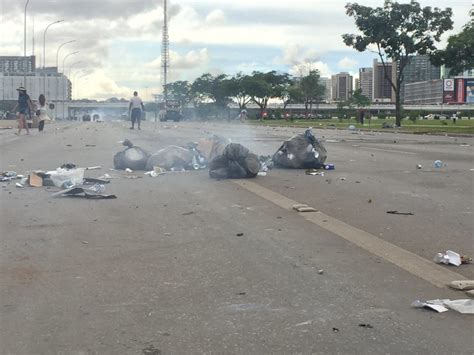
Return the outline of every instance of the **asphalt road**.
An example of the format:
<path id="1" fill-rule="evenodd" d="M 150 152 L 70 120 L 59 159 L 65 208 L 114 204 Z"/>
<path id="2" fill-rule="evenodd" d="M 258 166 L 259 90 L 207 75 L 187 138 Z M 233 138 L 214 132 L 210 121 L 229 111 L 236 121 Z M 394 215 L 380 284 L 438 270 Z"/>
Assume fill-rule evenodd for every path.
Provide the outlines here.
<path id="1" fill-rule="evenodd" d="M 45 134 L 16 137 L 11 130 L 0 131 L 0 170 L 14 170 L 20 173 L 37 169 L 51 170 L 68 161 L 82 167 L 100 165 L 103 169 L 86 172 L 91 178 L 107 173 L 114 177 L 105 192 L 118 195 L 118 199 L 97 201 L 50 197 L 57 188 L 16 188 L 14 182 L 1 183 L 0 296 L 0 354 L 121 354 L 252 353 L 471 354 L 474 347 L 474 317 L 453 312 L 439 313 L 409 307 L 415 299 L 468 298 L 463 292 L 451 290 L 443 285 L 452 277 L 474 279 L 473 264 L 454 267 L 436 265 L 432 260 L 435 253 L 449 249 L 474 256 L 473 229 L 473 139 L 314 129 L 328 150 L 328 160 L 337 167 L 323 176 L 307 176 L 304 171 L 274 169 L 267 176 L 245 181 L 211 181 L 206 171 L 168 173 L 153 179 L 135 171 L 136 179 L 127 179 L 124 172 L 112 171 L 114 154 L 123 148 L 117 141 L 127 138 L 151 152 L 169 144 L 182 145 L 213 133 L 224 135 L 260 154 L 273 154 L 284 140 L 300 130 L 288 128 L 249 127 L 238 124 L 184 123 L 145 123 L 141 131 L 130 131 L 125 122 L 107 123 L 62 123 L 47 125 Z M 310 218 L 285 207 L 296 200 L 320 210 Z M 414 213 L 410 216 L 386 214 L 388 210 Z M 445 164 L 440 170 L 432 165 L 437 158 Z"/>

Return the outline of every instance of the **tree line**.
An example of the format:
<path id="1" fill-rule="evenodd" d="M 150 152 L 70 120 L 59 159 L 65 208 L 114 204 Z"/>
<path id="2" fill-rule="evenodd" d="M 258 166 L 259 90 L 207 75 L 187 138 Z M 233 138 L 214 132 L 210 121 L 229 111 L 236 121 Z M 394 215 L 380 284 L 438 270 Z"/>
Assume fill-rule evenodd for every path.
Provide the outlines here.
<path id="1" fill-rule="evenodd" d="M 222 112 L 227 109 L 229 103 L 237 103 L 240 109 L 246 108 L 249 103 L 256 104 L 259 108 L 261 116 L 266 111 L 269 101 L 273 99 L 280 100 L 283 104 L 285 109 L 291 103 L 303 103 L 308 111 L 312 110 L 313 104 L 321 102 L 325 94 L 325 85 L 321 83 L 321 78 L 318 70 L 311 70 L 306 76 L 296 77 L 289 74 L 275 71 L 264 72 L 256 71 L 250 74 L 239 73 L 235 75 L 220 74 L 216 75 L 205 73 L 192 82 L 186 81 L 178 81 L 167 84 L 165 88 L 167 94 L 180 102 L 183 107 L 191 103 L 196 108 L 201 105 L 212 103 Z"/>

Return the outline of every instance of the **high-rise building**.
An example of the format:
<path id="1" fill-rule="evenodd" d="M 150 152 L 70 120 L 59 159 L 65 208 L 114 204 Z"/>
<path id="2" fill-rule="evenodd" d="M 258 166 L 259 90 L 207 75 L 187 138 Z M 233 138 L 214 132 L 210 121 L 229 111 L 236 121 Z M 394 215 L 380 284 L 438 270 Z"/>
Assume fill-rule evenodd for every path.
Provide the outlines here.
<path id="1" fill-rule="evenodd" d="M 409 83 L 427 81 L 436 80 L 441 78 L 441 68 L 433 65 L 427 55 L 418 55 L 416 56 L 409 57 L 408 62 L 403 71 L 403 83 L 407 84 Z"/>
<path id="2" fill-rule="evenodd" d="M 360 88 L 360 78 L 355 78 L 354 81 L 354 91 L 357 90 L 361 89 Z"/>
<path id="3" fill-rule="evenodd" d="M 320 83 L 325 86 L 325 92 L 323 97 L 322 100 L 327 102 L 331 101 L 332 93 L 332 83 L 331 78 L 324 77 L 320 77 Z"/>
<path id="4" fill-rule="evenodd" d="M 392 86 L 390 82 L 387 78 L 387 76 L 391 78 L 392 82 L 396 83 L 397 66 L 390 62 L 385 62 L 385 69 L 382 63 L 379 63 L 377 59 L 374 59 L 373 66 L 372 93 L 373 91 L 372 97 L 374 102 L 395 102 L 395 93 Z"/>
<path id="5" fill-rule="evenodd" d="M 348 72 L 343 72 L 332 76 L 332 101 L 344 101 L 349 99 L 353 90 L 353 78 Z"/>
<path id="6" fill-rule="evenodd" d="M 29 56 L 25 57 L 21 56 L 0 56 L 0 72 L 5 73 L 25 73 L 23 72 L 30 73 L 36 71 L 36 56 Z"/>
<path id="7" fill-rule="evenodd" d="M 361 94 L 371 100 L 373 99 L 373 68 L 367 67 L 369 68 L 360 68 L 359 71 L 359 87 L 361 90 Z"/>
<path id="8" fill-rule="evenodd" d="M 436 80 L 424 81 L 409 83 L 405 84 L 405 91 L 406 97 L 404 103 L 407 104 L 417 105 L 424 104 L 439 104 L 443 103 L 443 80 L 438 79 Z"/>

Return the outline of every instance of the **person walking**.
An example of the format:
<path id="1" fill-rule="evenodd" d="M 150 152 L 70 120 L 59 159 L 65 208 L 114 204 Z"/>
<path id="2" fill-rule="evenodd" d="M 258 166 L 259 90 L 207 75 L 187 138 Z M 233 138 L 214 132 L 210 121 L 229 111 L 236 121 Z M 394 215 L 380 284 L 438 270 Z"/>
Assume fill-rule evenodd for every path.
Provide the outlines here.
<path id="1" fill-rule="evenodd" d="M 38 126 L 38 128 L 39 132 L 43 132 L 46 119 L 47 120 L 51 120 L 47 113 L 46 103 L 46 99 L 44 95 L 42 94 L 41 93 L 38 99 L 39 104 L 39 108 L 36 112 L 36 115 L 39 121 Z"/>
<path id="2" fill-rule="evenodd" d="M 27 135 L 29 135 L 29 128 L 27 122 L 26 116 L 32 114 L 30 113 L 34 110 L 34 106 L 25 88 L 22 86 L 16 89 L 19 93 L 18 101 L 13 109 L 14 113 L 18 107 L 18 131 L 15 135 L 20 135 L 22 128 L 26 128 Z"/>
<path id="3" fill-rule="evenodd" d="M 138 95 L 137 91 L 136 90 L 133 94 L 134 96 L 130 99 L 129 110 L 129 114 L 131 118 L 131 121 L 132 125 L 129 129 L 134 129 L 135 122 L 137 122 L 138 130 L 140 130 L 140 127 L 142 112 L 145 111 L 144 105 L 141 99 Z"/>

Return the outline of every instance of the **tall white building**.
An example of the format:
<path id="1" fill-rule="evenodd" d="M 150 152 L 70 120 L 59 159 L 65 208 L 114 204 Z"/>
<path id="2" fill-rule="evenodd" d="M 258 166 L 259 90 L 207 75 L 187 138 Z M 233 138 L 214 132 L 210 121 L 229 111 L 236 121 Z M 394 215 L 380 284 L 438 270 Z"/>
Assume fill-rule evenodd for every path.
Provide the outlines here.
<path id="1" fill-rule="evenodd" d="M 322 100 L 327 102 L 331 101 L 332 95 L 332 82 L 331 78 L 325 77 L 320 77 L 320 83 L 325 86 L 325 93 L 322 99 Z"/>
<path id="2" fill-rule="evenodd" d="M 373 68 L 367 67 L 369 68 L 360 68 L 359 71 L 359 87 L 361 90 L 361 94 L 371 100 L 373 99 Z"/>
<path id="3" fill-rule="evenodd" d="M 353 77 L 349 73 L 345 72 L 340 73 L 332 76 L 332 101 L 346 101 L 351 97 L 353 89 Z"/>
<path id="4" fill-rule="evenodd" d="M 24 84 L 24 78 L 23 74 L 17 73 L 0 73 L 0 100 L 18 100 L 18 92 L 16 89 L 21 86 L 25 86 L 28 94 L 32 100 L 37 100 L 40 94 L 44 94 L 48 102 L 61 101 L 66 101 L 71 100 L 71 83 L 67 77 L 61 74 L 47 76 L 43 76 L 38 73 L 29 73 L 26 77 L 26 87 Z"/>

